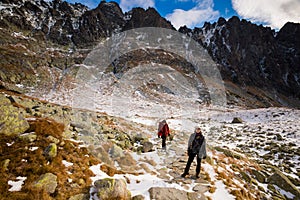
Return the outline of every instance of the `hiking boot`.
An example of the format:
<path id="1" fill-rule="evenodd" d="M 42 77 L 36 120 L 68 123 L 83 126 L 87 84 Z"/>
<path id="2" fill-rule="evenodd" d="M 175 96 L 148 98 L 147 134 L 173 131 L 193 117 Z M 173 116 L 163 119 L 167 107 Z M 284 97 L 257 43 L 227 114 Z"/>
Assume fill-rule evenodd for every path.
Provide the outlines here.
<path id="1" fill-rule="evenodd" d="M 196 177 L 197 179 L 201 177 L 200 176 L 199 174 L 196 174 Z"/>
<path id="2" fill-rule="evenodd" d="M 184 173 L 180 176 L 184 178 L 185 176 L 189 174 L 190 173 Z"/>

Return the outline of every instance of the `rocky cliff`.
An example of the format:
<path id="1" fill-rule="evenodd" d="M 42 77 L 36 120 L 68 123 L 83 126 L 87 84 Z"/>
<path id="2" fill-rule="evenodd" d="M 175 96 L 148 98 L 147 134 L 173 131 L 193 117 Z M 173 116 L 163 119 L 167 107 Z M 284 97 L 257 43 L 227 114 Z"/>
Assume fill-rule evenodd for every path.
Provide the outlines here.
<path id="1" fill-rule="evenodd" d="M 72 4 L 59 0 L 55 0 L 51 2 L 41 0 L 35 1 L 25 0 L 16 0 L 14 1 L 2 1 L 1 18 L 1 27 L 7 28 L 11 29 L 12 25 L 17 29 L 29 31 L 34 35 L 40 35 L 53 42 L 62 45 L 69 45 L 73 44 L 77 47 L 90 47 L 103 38 L 111 36 L 112 33 L 139 27 L 156 27 L 173 28 L 173 26 L 166 20 L 159 15 L 155 9 L 151 8 L 147 10 L 140 8 L 136 8 L 127 13 L 124 13 L 116 2 L 107 2 L 103 1 L 94 9 L 90 10 L 85 6 L 78 3 Z"/>
<path id="2" fill-rule="evenodd" d="M 220 18 L 217 22 L 212 24 L 207 23 L 201 28 L 195 28 L 192 30 L 182 26 L 178 31 L 188 34 L 200 43 L 207 49 L 214 60 L 220 65 L 220 69 L 224 78 L 237 84 L 242 87 L 254 86 L 270 92 L 275 100 L 278 93 L 287 96 L 292 96 L 299 99 L 300 84 L 299 80 L 300 74 L 300 52 L 299 37 L 296 36 L 300 34 L 300 24 L 288 23 L 277 32 L 266 27 L 256 25 L 245 20 L 241 20 L 237 17 L 232 17 L 227 22 L 224 18 Z"/>

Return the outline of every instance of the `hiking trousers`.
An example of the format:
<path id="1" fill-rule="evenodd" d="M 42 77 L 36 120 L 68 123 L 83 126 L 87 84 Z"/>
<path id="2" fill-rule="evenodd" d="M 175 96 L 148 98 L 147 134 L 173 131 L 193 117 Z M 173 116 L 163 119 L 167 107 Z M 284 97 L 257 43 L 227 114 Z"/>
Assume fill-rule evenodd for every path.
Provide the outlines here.
<path id="1" fill-rule="evenodd" d="M 166 136 L 162 136 L 161 139 L 162 137 L 162 149 L 166 149 Z"/>
<path id="2" fill-rule="evenodd" d="M 198 154 L 192 153 L 190 153 L 189 156 L 184 172 L 184 174 L 188 174 L 190 167 L 195 157 L 197 156 L 197 161 L 196 172 L 196 176 L 200 174 L 201 164 L 201 158 L 199 158 Z"/>

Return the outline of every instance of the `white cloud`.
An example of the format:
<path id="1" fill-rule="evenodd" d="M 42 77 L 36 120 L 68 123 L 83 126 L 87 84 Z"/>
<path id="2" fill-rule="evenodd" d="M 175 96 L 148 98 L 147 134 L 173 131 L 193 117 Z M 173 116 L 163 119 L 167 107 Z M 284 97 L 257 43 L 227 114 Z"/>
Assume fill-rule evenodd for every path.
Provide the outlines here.
<path id="1" fill-rule="evenodd" d="M 282 27 L 287 21 L 299 23 L 300 21 L 300 0 L 262 0 L 258 1 L 242 0 L 232 0 L 233 7 L 239 15 L 243 18 L 249 19 L 250 21 L 258 23 L 262 23 L 270 26 L 273 28 L 278 29 Z"/>
<path id="2" fill-rule="evenodd" d="M 214 20 L 216 20 L 220 15 L 218 11 L 213 10 L 213 0 L 197 0 L 197 5 L 193 8 L 189 10 L 176 9 L 170 14 L 166 15 L 166 17 L 174 26 L 177 29 L 181 26 L 185 25 L 192 28 L 196 26 L 201 26 L 204 22 Z"/>
<path id="3" fill-rule="evenodd" d="M 120 6 L 124 12 L 128 11 L 135 7 L 141 7 L 145 9 L 147 9 L 149 7 L 154 7 L 155 5 L 155 1 L 153 0 L 120 0 Z"/>

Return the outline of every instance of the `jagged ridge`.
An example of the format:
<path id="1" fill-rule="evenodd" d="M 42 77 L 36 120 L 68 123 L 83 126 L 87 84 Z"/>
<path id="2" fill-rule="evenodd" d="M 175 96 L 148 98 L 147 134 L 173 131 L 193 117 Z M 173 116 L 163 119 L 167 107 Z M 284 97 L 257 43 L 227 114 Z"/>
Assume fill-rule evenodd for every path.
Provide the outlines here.
<path id="1" fill-rule="evenodd" d="M 206 48 L 212 57 L 218 64 L 226 85 L 231 103 L 238 104 L 241 99 L 245 102 L 250 98 L 261 103 L 255 106 L 299 106 L 300 76 L 300 49 L 298 36 L 300 31 L 300 24 L 287 23 L 278 33 L 268 27 L 258 26 L 245 20 L 241 20 L 236 17 L 233 17 L 227 21 L 223 18 L 212 24 L 206 22 L 202 28 L 189 29 L 185 27 L 180 27 L 179 32 L 188 34 Z M 59 45 L 61 57 L 70 57 L 70 61 L 64 61 L 64 67 L 58 67 L 65 69 L 81 63 L 88 51 L 83 52 L 79 49 L 85 48 L 90 49 L 100 41 L 114 33 L 134 28 L 152 26 L 174 29 L 170 22 L 161 17 L 154 8 L 145 9 L 136 8 L 126 13 L 122 11 L 117 3 L 102 1 L 97 8 L 90 10 L 82 4 L 72 4 L 59 0 L 52 1 L 54 2 L 23 0 L 6 1 L 2 0 L 0 27 L 11 31 L 10 33 L 22 31 L 25 35 L 38 40 L 39 45 L 44 42 L 46 47 Z M 25 78 L 15 78 L 11 80 L 4 78 L 7 71 L 2 71 L 1 81 L 19 83 Z M 19 65 L 13 62 L 11 70 L 20 70 Z M 12 37 L 2 43 L 15 43 Z M 57 60 L 54 55 L 48 62 L 50 67 L 53 60 Z M 38 51 L 44 52 L 46 50 L 41 47 Z M 35 53 L 37 48 L 29 47 Z M 253 103 L 242 103 L 248 106 Z M 69 50 L 61 52 L 64 48 Z M 15 73 L 8 69 L 9 73 Z"/>

